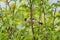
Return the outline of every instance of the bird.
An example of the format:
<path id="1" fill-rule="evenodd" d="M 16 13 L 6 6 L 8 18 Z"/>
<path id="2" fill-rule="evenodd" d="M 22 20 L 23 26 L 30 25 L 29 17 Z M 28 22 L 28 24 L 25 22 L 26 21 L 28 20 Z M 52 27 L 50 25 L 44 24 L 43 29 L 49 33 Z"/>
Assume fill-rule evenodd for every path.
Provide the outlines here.
<path id="1" fill-rule="evenodd" d="M 42 25 L 43 23 L 42 22 L 37 20 L 33 18 L 32 20 L 34 24 L 34 22 Z M 29 18 L 25 18 L 24 21 L 27 22 L 31 22 L 31 19 Z"/>

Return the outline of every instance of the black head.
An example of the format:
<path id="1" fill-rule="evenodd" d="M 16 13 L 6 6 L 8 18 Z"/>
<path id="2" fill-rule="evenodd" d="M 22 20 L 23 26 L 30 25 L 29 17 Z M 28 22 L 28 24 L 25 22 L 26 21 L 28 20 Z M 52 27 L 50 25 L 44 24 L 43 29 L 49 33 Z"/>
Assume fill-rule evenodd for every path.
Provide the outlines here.
<path id="1" fill-rule="evenodd" d="M 27 21 L 27 18 L 25 18 L 24 21 Z"/>
<path id="2" fill-rule="evenodd" d="M 41 22 L 37 22 L 42 25 L 44 23 Z"/>

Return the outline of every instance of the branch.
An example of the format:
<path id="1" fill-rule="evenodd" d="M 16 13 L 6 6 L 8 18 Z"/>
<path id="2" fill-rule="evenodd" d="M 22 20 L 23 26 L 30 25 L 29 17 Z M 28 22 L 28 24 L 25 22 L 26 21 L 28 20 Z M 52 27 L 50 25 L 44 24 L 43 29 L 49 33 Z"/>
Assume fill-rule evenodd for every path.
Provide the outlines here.
<path id="1" fill-rule="evenodd" d="M 55 16 L 56 12 L 56 8 L 58 7 L 56 7 L 53 14 L 53 26 L 52 31 L 54 29 L 55 25 L 55 19 L 57 18 Z"/>
<path id="2" fill-rule="evenodd" d="M 32 0 L 30 0 L 30 18 L 31 22 L 32 32 L 33 36 L 32 40 L 35 40 L 34 33 L 33 22 L 32 11 Z"/>

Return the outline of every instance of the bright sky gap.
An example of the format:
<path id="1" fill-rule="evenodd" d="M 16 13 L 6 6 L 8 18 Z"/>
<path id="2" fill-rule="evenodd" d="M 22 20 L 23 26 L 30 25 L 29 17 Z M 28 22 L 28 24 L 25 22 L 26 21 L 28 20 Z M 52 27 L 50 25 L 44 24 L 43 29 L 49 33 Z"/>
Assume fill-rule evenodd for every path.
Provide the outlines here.
<path id="1" fill-rule="evenodd" d="M 3 8 L 6 8 L 6 4 L 4 2 L 0 2 L 0 6 Z M 48 1 L 51 5 L 53 3 L 57 3 L 57 0 L 50 0 Z M 57 7 L 57 10 L 60 10 L 60 7 Z M 15 3 L 19 4 L 19 1 L 18 3 L 19 0 L 18 1 Z"/>

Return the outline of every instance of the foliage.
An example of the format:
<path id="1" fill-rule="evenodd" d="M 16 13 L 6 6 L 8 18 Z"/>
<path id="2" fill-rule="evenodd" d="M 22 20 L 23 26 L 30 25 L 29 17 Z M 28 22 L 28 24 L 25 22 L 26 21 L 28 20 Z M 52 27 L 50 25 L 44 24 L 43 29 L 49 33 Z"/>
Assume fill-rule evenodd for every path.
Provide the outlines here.
<path id="1" fill-rule="evenodd" d="M 33 1 L 29 0 L 9 0 L 11 1 L 5 0 L 0 0 L 0 2 L 6 3 L 4 4 L 6 5 L 5 8 L 2 8 L 0 5 L 0 40 L 60 40 L 60 11 L 57 11 L 57 7 L 59 7 L 60 5 L 60 1 L 59 1 L 56 3 L 54 3 L 50 5 L 48 2 L 50 0 L 31 0 Z M 25 21 L 25 18 L 31 18 L 30 21 L 32 22 Z M 34 19 L 34 23 L 33 20 L 32 19 Z M 41 22 L 43 23 L 38 23 Z"/>

